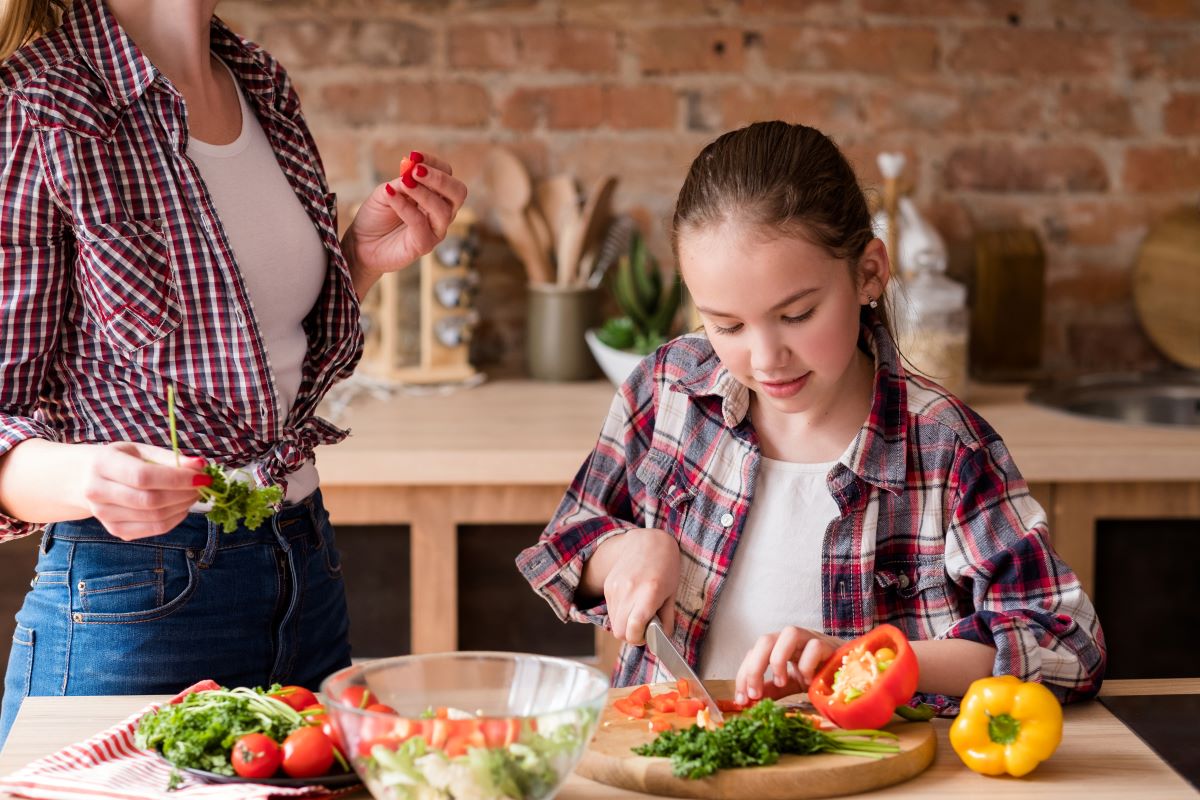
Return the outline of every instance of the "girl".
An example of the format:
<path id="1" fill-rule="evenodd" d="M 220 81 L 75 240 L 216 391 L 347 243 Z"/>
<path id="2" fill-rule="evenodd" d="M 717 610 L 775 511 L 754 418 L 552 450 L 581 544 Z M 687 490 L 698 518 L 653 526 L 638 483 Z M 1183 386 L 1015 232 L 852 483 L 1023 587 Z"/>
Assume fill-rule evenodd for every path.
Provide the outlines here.
<path id="1" fill-rule="evenodd" d="M 518 557 L 520 570 L 562 618 L 607 625 L 624 644 L 615 679 L 618 686 L 667 678 L 642 645 L 647 622 L 657 614 L 701 677 L 736 678 L 737 701 L 804 690 L 820 664 L 843 642 L 889 621 L 913 639 L 921 669 L 920 693 L 947 712 L 975 678 L 998 673 L 1044 682 L 1064 701 L 1092 696 L 1098 690 L 1105 660 L 1101 629 L 1078 580 L 1048 545 L 1045 518 L 996 433 L 961 401 L 902 368 L 882 300 L 890 271 L 886 249 L 873 234 L 866 200 L 847 161 L 829 139 L 813 128 L 770 121 L 727 133 L 706 147 L 693 162 L 674 209 L 672 241 L 681 271 L 703 320 L 704 333 L 681 336 L 645 360 L 618 392 L 598 441 L 538 544 Z"/>
<path id="2" fill-rule="evenodd" d="M 467 192 L 443 161 L 427 155 L 409 177 L 377 186 L 339 243 L 334 202 L 290 80 L 270 54 L 235 35 L 213 16 L 217 0 L 14 0 L 4 5 L 0 42 L 19 49 L 0 65 L 0 203 L 0 542 L 44 529 L 34 583 L 17 617 L 0 718 L 1 742 L 26 694 L 169 693 L 204 677 L 231 684 L 297 683 L 314 688 L 328 672 L 350 663 L 345 597 L 332 529 L 321 501 L 313 450 L 347 435 L 313 414 L 331 385 L 351 372 L 362 350 L 359 299 L 383 273 L 403 267 L 436 246 Z M 286 490 L 284 507 L 259 528 L 225 535 L 193 507 L 209 461 L 246 470 Z M 191 457 L 178 462 L 170 450 L 165 399 L 170 384 L 179 398 L 179 443 Z"/>

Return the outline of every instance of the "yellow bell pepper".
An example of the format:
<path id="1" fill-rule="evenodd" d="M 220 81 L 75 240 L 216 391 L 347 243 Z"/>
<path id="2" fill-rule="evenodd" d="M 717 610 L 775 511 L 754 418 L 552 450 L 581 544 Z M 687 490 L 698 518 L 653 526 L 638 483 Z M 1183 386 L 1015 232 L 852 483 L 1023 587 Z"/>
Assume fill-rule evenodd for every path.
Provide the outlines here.
<path id="1" fill-rule="evenodd" d="M 951 725 L 949 737 L 953 749 L 970 769 L 986 775 L 1007 774 L 1018 777 L 1028 774 L 1042 761 L 1050 757 L 1061 741 L 1063 720 L 1062 707 L 1056 697 L 1043 684 L 1021 681 L 1013 675 L 977 679 L 972 683 L 962 701 L 959 714 Z"/>

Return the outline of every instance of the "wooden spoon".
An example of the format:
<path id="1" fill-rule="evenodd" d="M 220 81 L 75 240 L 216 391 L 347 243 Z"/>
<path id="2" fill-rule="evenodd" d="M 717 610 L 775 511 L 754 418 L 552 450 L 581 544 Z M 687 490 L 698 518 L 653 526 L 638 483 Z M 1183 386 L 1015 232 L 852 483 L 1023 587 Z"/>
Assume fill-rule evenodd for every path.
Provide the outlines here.
<path id="1" fill-rule="evenodd" d="M 552 270 L 547 252 L 539 246 L 537 237 L 526 214 L 532 198 L 532 183 L 528 172 L 521 161 L 512 151 L 502 147 L 492 147 L 484 166 L 484 177 L 490 188 L 502 230 L 514 251 L 523 262 L 532 282 L 552 282 Z"/>
<path id="2" fill-rule="evenodd" d="M 574 264 L 568 264 L 563 257 L 563 242 L 569 238 L 568 232 L 576 225 L 579 215 L 579 202 L 575 179 L 568 174 L 558 174 L 539 182 L 536 189 L 537 201 L 543 212 L 551 230 L 558 271 L 558 284 L 563 285 L 570 283 L 572 275 L 566 268 L 573 268 Z"/>

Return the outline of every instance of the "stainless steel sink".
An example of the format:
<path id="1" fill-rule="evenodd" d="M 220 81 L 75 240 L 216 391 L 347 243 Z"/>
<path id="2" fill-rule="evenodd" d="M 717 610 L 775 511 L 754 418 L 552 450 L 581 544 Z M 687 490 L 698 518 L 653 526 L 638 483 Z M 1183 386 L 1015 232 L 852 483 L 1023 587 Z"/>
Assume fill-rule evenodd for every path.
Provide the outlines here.
<path id="1" fill-rule="evenodd" d="M 1080 415 L 1110 419 L 1126 422 L 1200 427 L 1200 372 L 1178 371 L 1174 372 L 1095 374 L 1045 382 L 1034 386 L 1029 396 L 1030 401 Z"/>

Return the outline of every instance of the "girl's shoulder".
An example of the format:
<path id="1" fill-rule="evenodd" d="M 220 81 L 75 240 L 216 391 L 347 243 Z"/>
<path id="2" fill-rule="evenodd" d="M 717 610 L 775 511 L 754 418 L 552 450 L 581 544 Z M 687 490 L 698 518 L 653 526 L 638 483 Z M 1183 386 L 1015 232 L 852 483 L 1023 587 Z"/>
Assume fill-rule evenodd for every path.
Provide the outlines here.
<path id="1" fill-rule="evenodd" d="M 919 433 L 918 437 L 909 436 L 910 440 L 927 440 L 932 437 L 941 438 L 952 438 L 961 447 L 971 450 L 989 447 L 1000 441 L 999 435 L 990 424 L 964 401 L 935 382 L 924 377 L 905 371 L 904 380 L 909 431 Z"/>
<path id="2" fill-rule="evenodd" d="M 638 401 L 659 396 L 661 392 L 676 384 L 689 385 L 711 379 L 720 368 L 720 364 L 706 336 L 701 333 L 687 333 L 667 342 L 641 360 L 635 367 L 622 386 L 622 391 Z"/>

